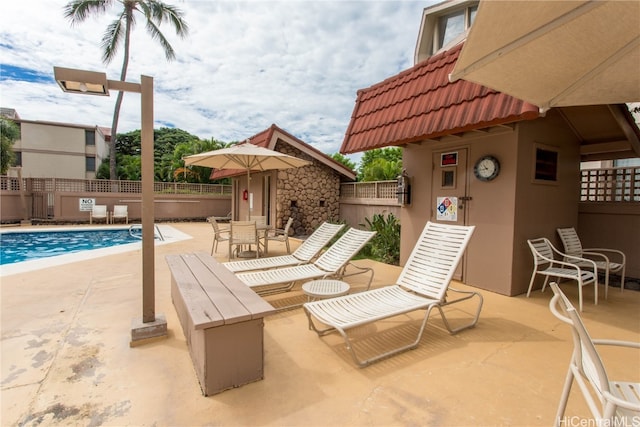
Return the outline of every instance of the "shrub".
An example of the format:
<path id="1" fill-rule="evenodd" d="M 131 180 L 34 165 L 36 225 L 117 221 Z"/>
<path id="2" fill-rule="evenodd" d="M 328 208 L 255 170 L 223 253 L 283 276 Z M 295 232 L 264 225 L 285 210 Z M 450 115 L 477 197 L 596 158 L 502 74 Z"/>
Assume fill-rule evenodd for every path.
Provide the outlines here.
<path id="1" fill-rule="evenodd" d="M 365 247 L 362 253 L 367 257 L 387 264 L 398 265 L 400 256 L 400 222 L 391 212 L 386 218 L 381 214 L 374 214 L 373 219 L 365 218 L 366 224 L 361 224 L 361 226 L 366 226 L 372 231 L 378 232 Z"/>

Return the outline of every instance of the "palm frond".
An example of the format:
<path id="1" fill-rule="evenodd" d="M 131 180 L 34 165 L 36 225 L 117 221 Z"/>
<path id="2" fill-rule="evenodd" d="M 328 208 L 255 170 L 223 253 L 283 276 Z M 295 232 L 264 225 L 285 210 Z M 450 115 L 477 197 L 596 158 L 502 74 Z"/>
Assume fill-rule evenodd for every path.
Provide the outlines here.
<path id="1" fill-rule="evenodd" d="M 97 15 L 105 12 L 114 0 L 74 0 L 64 5 L 64 14 L 65 18 L 70 19 L 72 26 L 82 22 L 92 15 Z"/>
<path id="2" fill-rule="evenodd" d="M 146 25 L 147 31 L 153 39 L 158 41 L 162 47 L 164 51 L 166 59 L 170 61 L 174 60 L 176 56 L 174 50 L 169 42 L 163 34 L 155 24 L 155 23 L 150 20 L 147 20 Z"/>
<path id="3" fill-rule="evenodd" d="M 108 26 L 103 35 L 101 43 L 101 47 L 103 50 L 103 55 L 102 59 L 105 64 L 109 64 L 115 57 L 119 48 L 122 43 L 122 39 L 124 35 L 123 27 L 123 23 L 121 19 L 115 20 Z"/>
<path id="4" fill-rule="evenodd" d="M 182 38 L 186 37 L 188 35 L 189 29 L 188 25 L 182 17 L 183 13 L 181 10 L 171 5 L 169 5 L 159 1 L 152 1 L 153 14 L 156 19 L 156 22 L 162 22 L 166 21 L 172 24 L 177 35 Z"/>

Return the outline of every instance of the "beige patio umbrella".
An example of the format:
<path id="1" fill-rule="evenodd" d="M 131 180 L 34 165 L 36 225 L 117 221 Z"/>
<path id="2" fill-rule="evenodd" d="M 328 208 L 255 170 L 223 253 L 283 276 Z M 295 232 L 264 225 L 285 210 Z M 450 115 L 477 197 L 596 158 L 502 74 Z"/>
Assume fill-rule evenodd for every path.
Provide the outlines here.
<path id="1" fill-rule="evenodd" d="M 481 1 L 468 37 L 450 77 L 451 81 L 462 79 L 478 83 L 539 106 L 543 110 L 556 106 L 611 104 L 640 101 L 640 0 L 576 1 Z"/>
<path id="2" fill-rule="evenodd" d="M 206 167 L 218 169 L 231 169 L 246 170 L 249 179 L 251 171 L 259 171 L 296 168 L 311 164 L 312 162 L 292 156 L 248 143 L 242 143 L 226 148 L 192 155 L 184 157 L 185 165 L 190 165 Z"/>
<path id="3" fill-rule="evenodd" d="M 272 150 L 254 145 L 247 142 L 248 143 L 239 144 L 226 148 L 197 154 L 184 157 L 185 165 L 192 165 L 220 169 L 227 169 L 246 170 L 248 182 L 250 181 L 250 177 L 251 171 L 257 171 L 276 170 L 301 167 L 310 164 L 312 162 Z"/>

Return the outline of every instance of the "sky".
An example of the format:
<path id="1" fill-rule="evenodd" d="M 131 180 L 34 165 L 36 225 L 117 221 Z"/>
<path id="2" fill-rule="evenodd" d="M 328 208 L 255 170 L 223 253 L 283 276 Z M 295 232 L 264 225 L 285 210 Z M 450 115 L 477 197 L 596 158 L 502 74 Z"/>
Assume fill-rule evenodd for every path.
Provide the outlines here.
<path id="1" fill-rule="evenodd" d="M 176 127 L 204 139 L 212 138 L 226 142 L 241 141 L 275 124 L 330 156 L 339 151 L 355 104 L 357 92 L 411 67 L 424 8 L 436 4 L 438 0 L 277 1 L 163 0 L 182 11 L 190 30 L 187 39 L 180 39 L 166 22 L 160 28 L 178 54 L 176 60 L 167 63 L 162 48 L 146 32 L 141 14 L 132 37 L 128 81 L 139 82 L 141 74 L 154 77 L 154 127 Z M 118 80 L 122 65 L 122 48 L 112 63 L 103 65 L 100 41 L 109 23 L 115 19 L 119 9 L 115 6 L 103 14 L 72 27 L 62 11 L 67 0 L 23 0 L 3 3 L 0 19 L 0 106 L 15 109 L 22 119 L 110 127 L 116 97 L 82 96 L 63 93 L 53 79 L 53 66 L 106 72 L 109 79 Z M 127 93 L 123 104 L 118 133 L 140 129 L 140 99 L 139 94 Z M 349 157 L 357 163 L 358 155 Z"/>

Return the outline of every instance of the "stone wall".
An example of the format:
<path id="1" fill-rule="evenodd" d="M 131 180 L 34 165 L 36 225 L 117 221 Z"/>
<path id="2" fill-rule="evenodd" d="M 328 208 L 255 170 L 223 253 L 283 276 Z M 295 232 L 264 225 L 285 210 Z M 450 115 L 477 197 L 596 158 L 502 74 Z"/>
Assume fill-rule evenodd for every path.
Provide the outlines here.
<path id="1" fill-rule="evenodd" d="M 311 165 L 296 169 L 279 170 L 276 186 L 276 228 L 282 228 L 290 216 L 294 219 L 291 234 L 301 236 L 311 234 L 319 224 L 325 221 L 339 222 L 340 207 L 339 203 L 340 177 L 336 171 L 314 159 L 288 144 L 278 141 L 275 147 L 276 151 L 314 162 Z"/>

